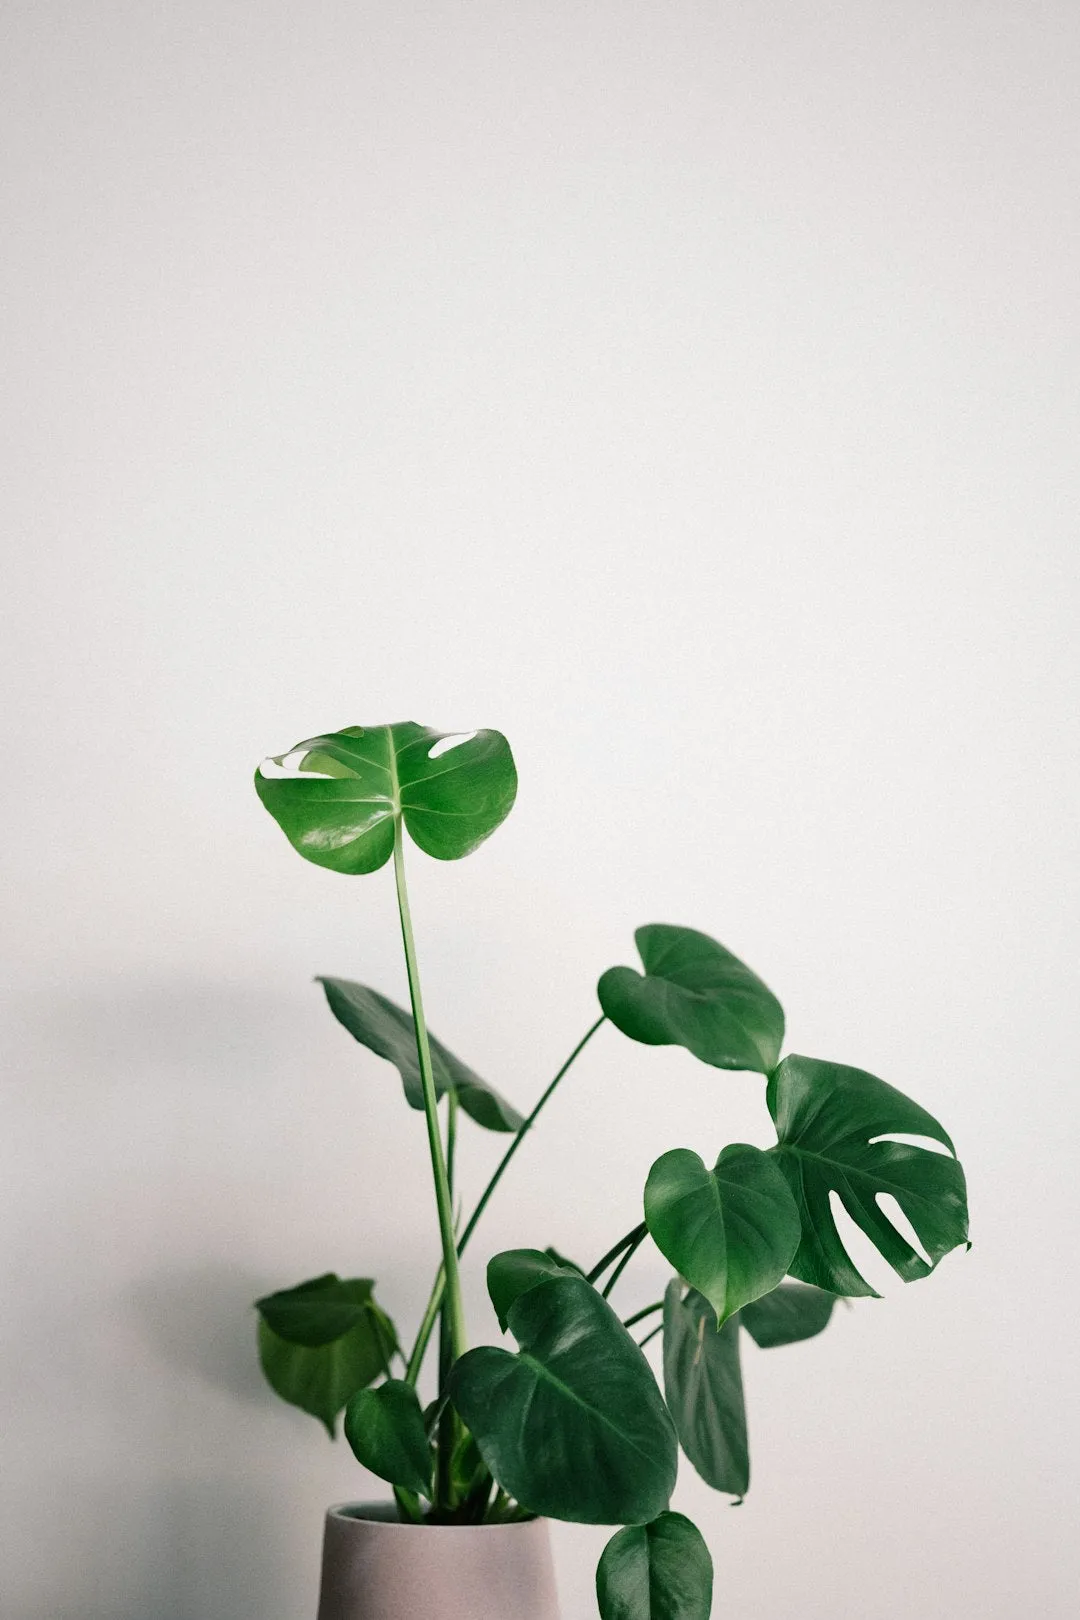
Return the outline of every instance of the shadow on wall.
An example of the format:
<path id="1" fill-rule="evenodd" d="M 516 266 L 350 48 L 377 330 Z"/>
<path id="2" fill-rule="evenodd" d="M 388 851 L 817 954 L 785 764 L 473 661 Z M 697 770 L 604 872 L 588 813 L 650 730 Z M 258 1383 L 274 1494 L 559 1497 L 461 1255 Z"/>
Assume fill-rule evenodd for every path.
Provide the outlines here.
<path id="1" fill-rule="evenodd" d="M 269 1392 L 259 1370 L 256 1352 L 256 1314 L 251 1303 L 272 1288 L 272 1282 L 238 1266 L 213 1261 L 182 1273 L 140 1281 L 128 1294 L 130 1312 L 146 1341 L 160 1359 L 186 1377 L 195 1378 L 237 1400 L 266 1408 Z"/>

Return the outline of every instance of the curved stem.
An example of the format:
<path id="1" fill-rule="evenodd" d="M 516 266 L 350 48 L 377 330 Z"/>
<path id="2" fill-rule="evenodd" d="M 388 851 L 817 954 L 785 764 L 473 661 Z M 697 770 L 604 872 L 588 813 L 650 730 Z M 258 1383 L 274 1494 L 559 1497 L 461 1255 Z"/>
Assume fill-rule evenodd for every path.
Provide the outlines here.
<path id="1" fill-rule="evenodd" d="M 611 1263 L 619 1257 L 630 1243 L 635 1245 L 641 1241 L 647 1231 L 646 1224 L 642 1222 L 621 1238 L 597 1263 L 587 1275 L 588 1282 L 595 1283 Z"/>
<path id="2" fill-rule="evenodd" d="M 616 1265 L 602 1291 L 602 1296 L 606 1299 L 610 1296 L 623 1271 L 648 1234 L 647 1226 L 643 1222 Z"/>
<path id="3" fill-rule="evenodd" d="M 435 1187 L 444 1269 L 447 1280 L 447 1307 L 453 1360 L 463 1354 L 466 1347 L 463 1306 L 458 1268 L 451 1197 L 437 1109 L 437 1100 L 405 878 L 402 817 L 397 815 L 394 824 L 394 867 L 398 904 L 415 1029 L 431 1161 Z M 394 792 L 396 797 L 397 787 L 395 771 Z"/>
<path id="4" fill-rule="evenodd" d="M 624 1320 L 623 1325 L 628 1329 L 635 1325 L 657 1311 L 663 1310 L 663 1301 L 658 1301 L 643 1308 Z"/>
<path id="5" fill-rule="evenodd" d="M 639 1348 L 644 1349 L 652 1339 L 662 1332 L 663 1328 L 663 1324 L 661 1323 L 651 1330 L 639 1343 Z"/>
<path id="6" fill-rule="evenodd" d="M 580 1040 L 555 1075 L 530 1113 L 519 1128 L 479 1199 L 456 1246 L 457 1255 L 462 1254 L 501 1178 L 536 1119 L 573 1063 L 606 1019 L 606 1015 L 601 1015 Z M 407 1365 L 405 1380 L 411 1384 L 416 1384 L 424 1357 L 438 1314 L 445 1285 L 446 1268 L 444 1263 L 436 1276 L 425 1312 Z"/>

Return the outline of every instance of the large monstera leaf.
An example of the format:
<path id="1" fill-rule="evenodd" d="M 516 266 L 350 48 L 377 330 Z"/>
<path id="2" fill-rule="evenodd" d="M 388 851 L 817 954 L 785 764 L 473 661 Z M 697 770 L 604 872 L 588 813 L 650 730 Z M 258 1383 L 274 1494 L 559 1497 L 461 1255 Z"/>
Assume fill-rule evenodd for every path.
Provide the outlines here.
<path id="1" fill-rule="evenodd" d="M 682 1276 L 709 1300 L 721 1325 L 741 1307 L 774 1289 L 785 1275 L 800 1241 L 799 1214 L 785 1178 L 769 1155 L 745 1143 L 725 1147 L 712 1171 L 691 1149 L 676 1149 L 662 1155 L 651 1168 L 644 1192 L 645 1217 L 653 1240 Z"/>
<path id="2" fill-rule="evenodd" d="M 645 972 L 622 966 L 607 970 L 598 981 L 598 996 L 604 1013 L 626 1036 L 650 1045 L 681 1045 L 707 1064 L 725 1069 L 770 1072 L 779 1055 L 784 1033 L 784 1012 L 774 995 L 751 970 L 711 937 L 688 928 L 653 923 L 636 930 L 635 939 Z"/>
<path id="3" fill-rule="evenodd" d="M 303 741 L 272 761 L 280 767 L 298 755 L 298 776 L 267 776 L 260 766 L 254 778 L 259 797 L 299 853 L 316 864 L 347 874 L 371 873 L 386 863 L 393 851 L 395 821 L 400 816 L 417 846 L 437 859 L 454 860 L 469 854 L 500 825 L 512 808 L 518 783 L 510 746 L 500 732 L 484 729 L 457 741 L 457 734 L 444 734 L 411 722 L 371 727 L 354 726 Z"/>
<path id="4" fill-rule="evenodd" d="M 507 1311 L 508 1324 L 520 1347 L 516 1354 L 495 1346 L 468 1351 L 452 1368 L 449 1392 L 494 1478 L 519 1504 L 539 1515 L 588 1524 L 638 1524 L 652 1521 L 667 1507 L 676 1479 L 677 1448 L 674 1428 L 646 1358 L 610 1306 L 583 1277 L 557 1274 L 519 1294 Z"/>
<path id="5" fill-rule="evenodd" d="M 718 1332 L 714 1311 L 703 1295 L 676 1278 L 668 1285 L 664 1303 L 663 1362 L 666 1399 L 684 1452 L 705 1482 L 717 1490 L 742 1498 L 749 1487 L 749 1457 L 740 1355 L 738 1317 L 730 1318 Z"/>
<path id="6" fill-rule="evenodd" d="M 320 1420 L 334 1439 L 337 1418 L 353 1393 L 388 1372 L 396 1346 L 395 1327 L 374 1301 L 373 1285 L 369 1279 L 341 1279 L 331 1273 L 259 1300 L 258 1338 L 260 1362 L 268 1382 L 280 1397 Z"/>
<path id="7" fill-rule="evenodd" d="M 359 1043 L 396 1066 L 401 1077 L 407 1102 L 415 1109 L 424 1110 L 424 1096 L 412 1013 L 370 988 L 351 981 L 324 977 L 320 979 L 333 1014 Z M 515 1132 L 523 1122 L 522 1116 L 490 1085 L 428 1032 L 436 1097 L 453 1089 L 464 1111 L 483 1127 L 498 1132 Z"/>
<path id="8" fill-rule="evenodd" d="M 955 1157 L 952 1141 L 939 1122 L 910 1098 L 873 1075 L 852 1067 L 791 1055 L 770 1076 L 766 1097 L 778 1134 L 778 1146 L 771 1150 L 793 1193 L 800 1215 L 802 1238 L 789 1270 L 794 1277 L 840 1295 L 878 1297 L 853 1264 L 842 1242 L 829 1204 L 834 1191 L 851 1217 L 906 1282 L 927 1276 L 943 1256 L 967 1240 L 967 1206 L 964 1174 Z M 896 1199 L 929 1257 L 929 1264 L 897 1229 L 877 1201 L 886 1194 Z M 943 1144 L 948 1156 L 920 1146 L 883 1139 L 895 1134 L 922 1136 Z"/>

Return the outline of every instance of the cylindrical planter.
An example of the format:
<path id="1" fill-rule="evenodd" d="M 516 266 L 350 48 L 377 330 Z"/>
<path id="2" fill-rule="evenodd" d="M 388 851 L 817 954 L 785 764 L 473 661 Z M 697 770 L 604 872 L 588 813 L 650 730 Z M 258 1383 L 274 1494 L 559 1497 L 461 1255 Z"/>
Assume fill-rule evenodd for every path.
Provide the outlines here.
<path id="1" fill-rule="evenodd" d="M 548 1527 L 543 1519 L 503 1525 L 456 1526 L 402 1524 L 392 1504 L 343 1504 L 330 1508 L 326 1518 L 318 1620 L 468 1620 L 559 1620 Z"/>

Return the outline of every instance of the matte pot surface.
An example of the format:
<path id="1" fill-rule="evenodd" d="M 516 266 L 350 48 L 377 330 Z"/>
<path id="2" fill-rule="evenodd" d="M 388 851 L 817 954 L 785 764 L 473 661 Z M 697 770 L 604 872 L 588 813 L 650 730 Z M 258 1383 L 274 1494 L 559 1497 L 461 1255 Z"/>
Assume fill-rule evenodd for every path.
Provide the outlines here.
<path id="1" fill-rule="evenodd" d="M 394 1507 L 386 1504 L 343 1504 L 330 1508 L 326 1517 L 318 1620 L 480 1620 L 559 1620 L 548 1527 L 544 1520 L 502 1525 L 459 1526 L 402 1524 Z"/>

